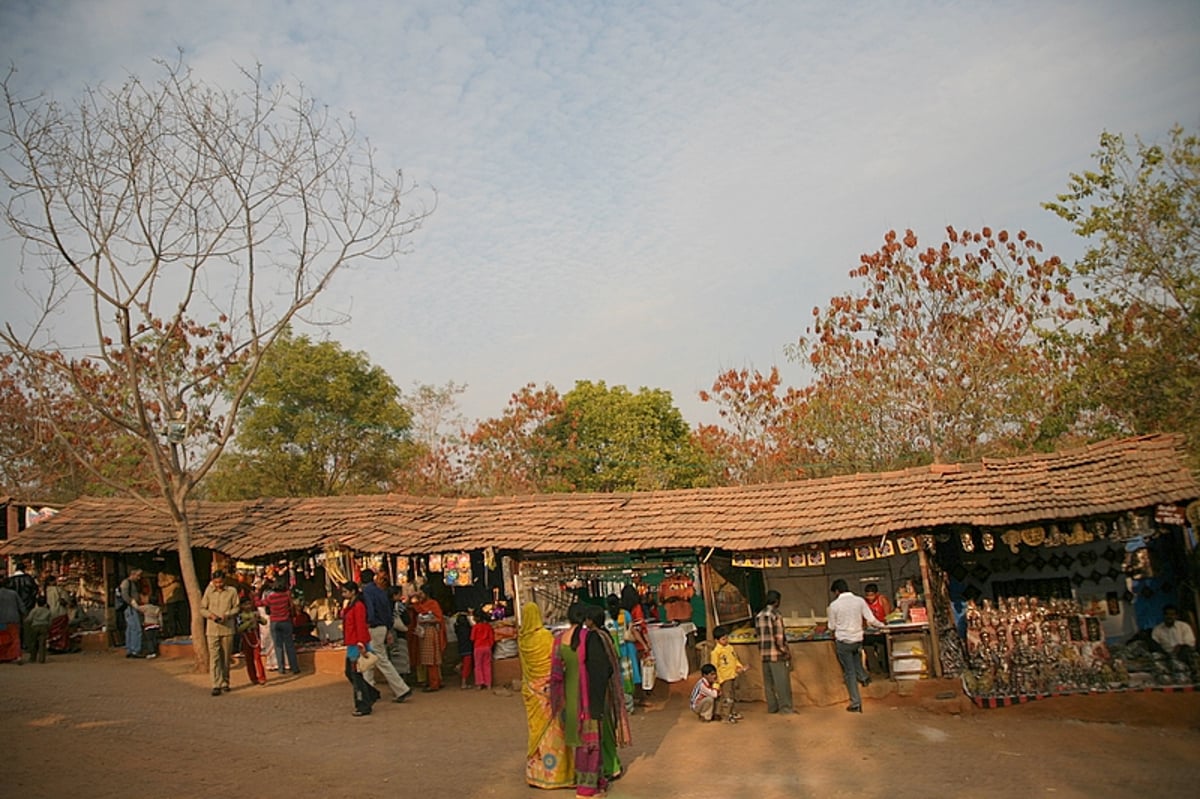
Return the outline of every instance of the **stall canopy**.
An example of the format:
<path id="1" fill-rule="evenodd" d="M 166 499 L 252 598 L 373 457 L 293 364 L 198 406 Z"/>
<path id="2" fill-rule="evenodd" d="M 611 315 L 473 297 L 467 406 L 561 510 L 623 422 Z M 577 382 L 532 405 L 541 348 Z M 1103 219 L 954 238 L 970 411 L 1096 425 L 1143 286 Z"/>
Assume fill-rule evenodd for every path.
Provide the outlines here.
<path id="1" fill-rule="evenodd" d="M 421 554 L 493 547 L 535 553 L 597 553 L 709 547 L 743 551 L 790 547 L 948 525 L 998 527 L 1123 512 L 1163 504 L 1185 503 L 1200 497 L 1200 484 L 1184 464 L 1181 438 L 1168 434 L 1110 440 L 1072 451 L 952 465 L 937 464 L 898 471 L 762 485 L 618 494 L 561 494 L 465 499 L 420 498 L 394 495 L 267 499 L 231 503 L 191 502 L 193 545 L 245 560 L 339 545 L 361 551 Z M 162 507 L 127 499 L 87 498 L 72 502 L 57 515 L 20 533 L 0 547 L 8 555 L 74 551 L 129 553 L 175 550 L 175 532 Z"/>

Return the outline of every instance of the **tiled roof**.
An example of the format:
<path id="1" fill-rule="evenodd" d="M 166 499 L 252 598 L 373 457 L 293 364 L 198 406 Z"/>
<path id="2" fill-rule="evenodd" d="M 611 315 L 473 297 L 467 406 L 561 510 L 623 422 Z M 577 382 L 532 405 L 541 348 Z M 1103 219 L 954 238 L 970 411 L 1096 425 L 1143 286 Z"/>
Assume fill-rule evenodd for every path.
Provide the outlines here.
<path id="1" fill-rule="evenodd" d="M 700 547 L 746 550 L 790 547 L 955 524 L 996 528 L 1034 524 L 1141 509 L 1163 503 L 1185 503 L 1200 497 L 1200 485 L 1184 464 L 1181 438 L 1169 434 L 1104 441 L 1082 449 L 969 464 L 935 465 L 898 471 L 763 485 L 616 494 L 554 494 L 453 500 L 392 495 L 273 499 L 233 503 L 192 502 L 193 544 L 245 559 L 313 549 L 335 543 L 370 552 L 418 553 L 478 549 L 486 547 L 549 553 L 609 552 Z M 129 499 L 81 499 L 0 547 L 9 554 L 61 551 L 138 552 L 175 549 L 175 534 L 167 515 Z"/>

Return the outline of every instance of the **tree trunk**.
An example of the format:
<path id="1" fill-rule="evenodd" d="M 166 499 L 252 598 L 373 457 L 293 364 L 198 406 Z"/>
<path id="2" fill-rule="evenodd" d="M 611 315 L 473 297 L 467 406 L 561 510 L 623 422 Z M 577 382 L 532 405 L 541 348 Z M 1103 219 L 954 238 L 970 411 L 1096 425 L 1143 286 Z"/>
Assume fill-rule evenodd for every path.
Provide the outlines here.
<path id="1" fill-rule="evenodd" d="M 200 606 L 202 591 L 196 572 L 191 545 L 190 524 L 186 518 L 176 519 L 177 531 L 177 544 L 182 576 L 189 602 L 191 635 L 195 669 L 197 673 L 208 672 L 209 660 L 204 620 L 200 614 Z"/>

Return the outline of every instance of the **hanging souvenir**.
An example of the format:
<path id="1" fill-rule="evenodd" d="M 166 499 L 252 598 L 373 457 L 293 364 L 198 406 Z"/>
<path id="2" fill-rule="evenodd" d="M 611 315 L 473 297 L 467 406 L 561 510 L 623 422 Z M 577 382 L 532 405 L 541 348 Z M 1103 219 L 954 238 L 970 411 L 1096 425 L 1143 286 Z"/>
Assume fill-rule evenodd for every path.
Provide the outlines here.
<path id="1" fill-rule="evenodd" d="M 484 565 L 487 570 L 494 570 L 496 566 L 495 548 L 490 546 L 484 549 Z"/>
<path id="2" fill-rule="evenodd" d="M 443 570 L 442 563 L 442 554 L 429 554 L 428 567 L 430 572 L 440 572 Z"/>
<path id="3" fill-rule="evenodd" d="M 983 532 L 981 535 L 981 541 L 985 551 L 990 552 L 994 549 L 995 543 L 994 535 L 990 532 Z M 903 548 L 901 550 L 903 553 Z"/>
<path id="4" fill-rule="evenodd" d="M 454 555 L 447 556 L 447 572 L 452 564 L 457 574 L 457 582 L 459 586 L 465 586 L 470 585 L 473 581 L 470 554 L 465 552 Z"/>
<path id="5" fill-rule="evenodd" d="M 514 581 L 515 569 L 515 562 L 512 557 L 507 555 L 501 557 L 501 568 L 503 585 L 506 596 L 512 597 L 516 597 L 515 579 Z"/>
<path id="6" fill-rule="evenodd" d="M 449 587 L 457 587 L 462 584 L 459 581 L 459 572 L 457 568 L 447 568 L 444 573 L 444 582 Z"/>
<path id="7" fill-rule="evenodd" d="M 969 531 L 967 531 L 960 533 L 960 546 L 964 552 L 971 553 L 976 549 L 972 535 Z"/>

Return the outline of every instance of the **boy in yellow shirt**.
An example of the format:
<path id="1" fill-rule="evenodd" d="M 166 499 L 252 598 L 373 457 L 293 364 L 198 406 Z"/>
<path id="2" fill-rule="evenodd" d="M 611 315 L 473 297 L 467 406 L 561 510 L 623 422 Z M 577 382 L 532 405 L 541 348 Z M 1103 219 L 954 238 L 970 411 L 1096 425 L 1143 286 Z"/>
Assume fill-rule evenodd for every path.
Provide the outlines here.
<path id="1" fill-rule="evenodd" d="M 738 657 L 729 640 L 729 629 L 724 626 L 717 626 L 714 630 L 715 645 L 710 656 L 710 663 L 716 668 L 721 700 L 722 714 L 728 722 L 735 723 L 744 717 L 734 710 L 736 699 L 736 680 L 738 676 L 748 670 Z"/>

